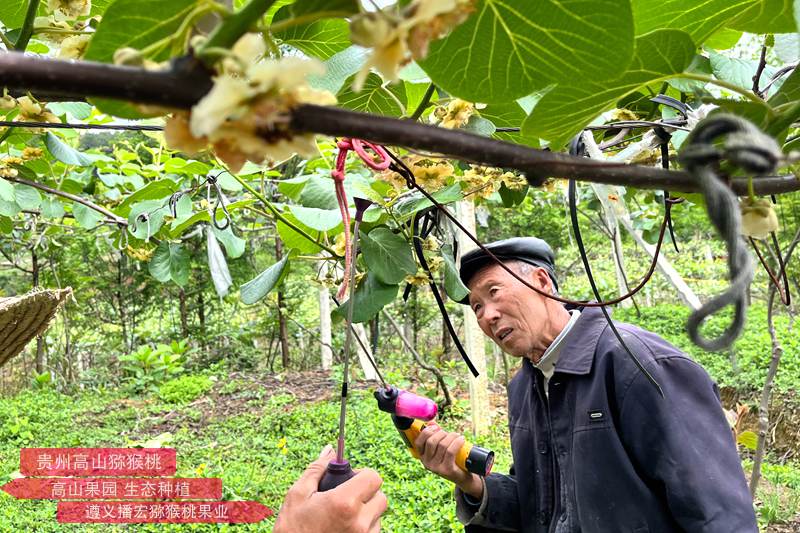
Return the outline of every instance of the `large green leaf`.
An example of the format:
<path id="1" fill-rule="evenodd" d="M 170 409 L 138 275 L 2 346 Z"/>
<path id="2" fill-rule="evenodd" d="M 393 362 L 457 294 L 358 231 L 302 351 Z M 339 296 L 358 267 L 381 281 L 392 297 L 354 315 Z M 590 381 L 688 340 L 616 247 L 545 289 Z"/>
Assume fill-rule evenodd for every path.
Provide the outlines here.
<path id="1" fill-rule="evenodd" d="M 410 245 L 402 236 L 394 233 L 386 227 L 379 227 L 374 229 L 368 234 L 361 234 L 360 247 L 362 249 L 367 269 L 371 272 L 382 282 L 386 284 L 399 284 L 408 275 L 416 274 L 417 266 Z"/>
<path id="2" fill-rule="evenodd" d="M 144 188 L 138 190 L 126 198 L 119 206 L 114 209 L 115 213 L 121 216 L 128 216 L 132 205 L 138 202 L 149 200 L 156 200 L 168 197 L 179 189 L 179 185 L 171 179 L 164 179 L 148 183 Z"/>
<path id="3" fill-rule="evenodd" d="M 18 204 L 14 201 L 7 201 L 1 198 L 0 199 L 0 215 L 8 217 L 13 217 L 20 213 L 21 209 Z"/>
<path id="4" fill-rule="evenodd" d="M 520 128 L 526 118 L 527 114 L 518 102 L 514 101 L 505 103 L 491 104 L 479 111 L 481 117 L 483 117 L 491 121 L 495 127 L 505 127 Z M 519 132 L 495 132 L 493 136 L 499 139 L 535 147 L 538 147 L 539 143 L 538 137 L 532 136 L 526 136 Z"/>
<path id="5" fill-rule="evenodd" d="M 746 89 L 751 89 L 753 85 L 753 78 L 758 68 L 758 61 L 728 57 L 714 52 L 709 52 L 709 60 L 712 72 L 716 78 L 736 85 Z M 772 66 L 767 65 L 764 69 L 761 78 L 763 87 L 765 81 L 771 77 L 775 70 Z"/>
<path id="6" fill-rule="evenodd" d="M 42 217 L 54 219 L 62 217 L 65 213 L 64 208 L 60 201 L 55 198 L 46 196 L 42 201 L 41 208 Z"/>
<path id="7" fill-rule="evenodd" d="M 308 80 L 310 85 L 315 88 L 327 90 L 336 95 L 343 86 L 346 80 L 359 71 L 366 60 L 368 54 L 365 48 L 354 46 L 350 46 L 346 49 L 337 53 L 325 61 L 326 72 L 321 76 L 309 76 Z"/>
<path id="8" fill-rule="evenodd" d="M 280 219 L 277 223 L 278 234 L 286 247 L 291 250 L 296 250 L 303 254 L 313 254 L 319 252 L 322 248 L 316 243 L 311 241 L 282 221 Z M 285 218 L 315 239 L 319 239 L 320 233 L 302 224 L 295 216 L 290 213 L 283 213 Z"/>
<path id="9" fill-rule="evenodd" d="M 118 48 L 129 47 L 141 50 L 152 44 L 174 35 L 189 13 L 199 4 L 201 0 L 171 0 L 167 2 L 162 0 L 116 0 L 107 9 L 91 40 L 84 57 L 84 59 L 103 62 L 112 62 L 114 53 Z M 168 59 L 172 51 L 168 45 L 150 58 L 157 61 Z"/>
<path id="10" fill-rule="evenodd" d="M 38 190 L 27 185 L 17 184 L 15 187 L 15 196 L 17 204 L 24 210 L 34 210 L 40 207 L 42 197 Z"/>
<path id="11" fill-rule="evenodd" d="M 475 13 L 446 38 L 432 43 L 429 56 L 419 63 L 436 84 L 451 94 L 475 102 L 504 103 L 526 95 L 553 82 L 597 81 L 615 78 L 623 73 L 633 57 L 634 26 L 630 3 L 624 0 L 599 0 L 588 2 L 584 0 L 478 0 Z"/>
<path id="12" fill-rule="evenodd" d="M 421 210 L 433 206 L 432 202 L 416 190 L 396 205 L 394 210 L 397 217 L 404 219 Z M 461 189 L 460 184 L 456 183 L 431 194 L 436 201 L 442 204 L 451 203 L 462 199 Z"/>
<path id="13" fill-rule="evenodd" d="M 407 100 L 404 84 L 395 84 L 384 88 L 382 79 L 376 73 L 369 73 L 361 91 L 355 92 L 351 90 L 352 79 L 348 79 L 343 88 L 337 97 L 340 106 L 352 110 L 368 113 L 395 116 L 400 116 L 404 114 Z"/>
<path id="14" fill-rule="evenodd" d="M 303 206 L 321 209 L 334 209 L 338 208 L 333 179 L 317 175 L 313 175 L 308 179 L 299 197 L 299 201 Z"/>
<path id="15" fill-rule="evenodd" d="M 798 31 L 798 27 L 793 15 L 793 5 L 797 1 L 787 0 L 759 0 L 751 7 L 742 12 L 729 26 L 735 29 L 747 32 L 760 34 L 771 33 L 789 33 Z"/>
<path id="16" fill-rule="evenodd" d="M 0 4 L 0 20 L 7 29 L 11 29 L 20 28 L 23 24 L 28 4 L 28 0 L 3 0 Z"/>
<path id="17" fill-rule="evenodd" d="M 645 85 L 668 78 L 683 71 L 694 57 L 695 45 L 687 33 L 677 30 L 659 30 L 637 38 L 637 53 L 630 70 L 618 79 L 603 83 L 584 80 L 580 83 L 558 86 L 550 91 L 539 101 L 523 125 L 523 132 L 527 135 L 536 135 L 550 141 L 553 148 L 559 148 L 602 112 L 614 106 L 615 102 Z"/>
<path id="18" fill-rule="evenodd" d="M 710 36 L 729 21 L 754 4 L 755 0 L 707 0 L 700 2 L 696 0 L 635 0 L 631 2 L 637 35 L 642 35 L 658 29 L 679 29 L 687 32 L 698 45 L 702 43 Z"/>
<path id="19" fill-rule="evenodd" d="M 112 62 L 114 53 L 118 48 L 129 47 L 141 50 L 157 42 L 174 35 L 189 13 L 199 4 L 201 0 L 116 0 L 106 9 L 102 19 L 95 31 L 83 59 L 104 62 Z M 92 99 L 92 103 L 105 113 L 124 118 L 134 119 L 146 116 L 134 106 L 126 102 L 108 99 Z M 165 46 L 150 58 L 159 61 L 168 59 L 174 51 L 170 46 Z"/>
<path id="20" fill-rule="evenodd" d="M 10 202 L 15 202 L 14 186 L 8 181 L 0 177 L 0 199 Z"/>
<path id="21" fill-rule="evenodd" d="M 149 271 L 153 277 L 162 282 L 174 281 L 178 286 L 183 286 L 188 282 L 189 274 L 189 256 L 182 245 L 170 243 L 162 241 L 159 245 L 150 261 L 149 267 Z"/>
<path id="22" fill-rule="evenodd" d="M 231 224 L 222 231 L 211 224 L 212 231 L 214 235 L 223 245 L 229 257 L 234 259 L 242 256 L 245 250 L 247 240 L 238 237 L 233 232 Z"/>
<path id="23" fill-rule="evenodd" d="M 445 290 L 448 296 L 454 301 L 459 302 L 469 294 L 469 290 L 462 282 L 455 264 L 453 248 L 449 243 L 442 246 L 442 256 L 444 260 L 445 268 L 445 274 L 444 278 L 445 284 Z"/>
<path id="24" fill-rule="evenodd" d="M 300 50 L 306 55 L 325 60 L 346 49 L 351 46 L 349 35 L 349 23 L 343 19 L 322 19 L 311 23 L 292 26 L 283 31 L 276 32 L 275 36 L 283 42 Z"/>
<path id="25" fill-rule="evenodd" d="M 76 221 L 77 221 L 80 226 L 86 229 L 94 229 L 104 218 L 103 214 L 80 203 L 75 203 L 72 210 Z"/>
<path id="26" fill-rule="evenodd" d="M 213 232 L 209 229 L 206 230 L 207 240 L 207 252 L 209 269 L 215 290 L 220 298 L 224 298 L 228 294 L 230 286 L 232 285 L 232 280 L 225 257 Z"/>
<path id="27" fill-rule="evenodd" d="M 83 166 L 89 166 L 93 164 L 93 159 L 78 151 L 68 145 L 62 141 L 55 135 L 51 132 L 47 132 L 45 139 L 45 144 L 52 155 L 58 160 L 68 165 Z"/>
<path id="28" fill-rule="evenodd" d="M 348 14 L 357 13 L 359 10 L 359 2 L 355 0 L 297 0 L 294 2 L 287 2 L 288 6 L 280 8 L 272 20 L 277 21 L 287 18 L 292 18 L 305 15 L 322 12 L 334 12 L 338 14 L 337 16 L 344 16 Z"/>
<path id="29" fill-rule="evenodd" d="M 794 70 L 784 82 L 780 88 L 768 101 L 770 106 L 775 107 L 800 100 L 800 69 L 796 68 Z"/>
<path id="30" fill-rule="evenodd" d="M 318 231 L 330 231 L 337 227 L 342 225 L 342 216 L 339 209 L 323 209 L 303 207 L 304 206 L 291 205 L 289 208 L 292 214 L 301 222 L 306 226 Z"/>
<path id="31" fill-rule="evenodd" d="M 13 221 L 9 218 L 5 216 L 0 216 L 0 233 L 5 234 L 11 234 L 13 230 L 13 225 L 14 227 Z"/>
<path id="32" fill-rule="evenodd" d="M 274 264 L 257 276 L 257 277 L 241 286 L 240 291 L 241 300 L 246 304 L 253 304 L 260 300 L 265 296 L 277 285 L 284 275 L 287 270 L 289 255 L 285 255 L 280 261 Z"/>
<path id="33" fill-rule="evenodd" d="M 139 239 L 148 240 L 160 230 L 164 223 L 165 216 L 168 214 L 168 208 L 164 207 L 164 200 L 146 200 L 134 204 L 131 208 L 128 217 L 128 229 L 132 235 Z M 140 214 L 142 219 L 140 221 Z"/>
<path id="34" fill-rule="evenodd" d="M 365 322 L 373 318 L 378 312 L 395 299 L 398 291 L 399 285 L 388 285 L 381 282 L 373 272 L 367 272 L 366 279 L 361 282 L 355 291 L 353 298 L 354 306 L 352 319 L 354 323 L 358 323 Z M 340 319 L 346 318 L 351 303 L 349 300 L 333 311 L 333 315 Z"/>

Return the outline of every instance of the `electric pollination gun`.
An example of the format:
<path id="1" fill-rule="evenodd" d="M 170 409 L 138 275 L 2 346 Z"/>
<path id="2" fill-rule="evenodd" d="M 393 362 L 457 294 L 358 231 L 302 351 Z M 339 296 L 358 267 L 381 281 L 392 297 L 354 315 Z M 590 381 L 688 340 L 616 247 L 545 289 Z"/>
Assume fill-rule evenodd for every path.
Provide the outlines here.
<path id="1" fill-rule="evenodd" d="M 420 432 L 426 427 L 425 423 L 436 417 L 438 409 L 436 403 L 429 399 L 392 386 L 377 389 L 374 393 L 379 409 L 392 415 L 392 419 L 406 446 L 413 457 L 419 459 L 420 454 L 413 444 Z M 486 477 L 491 471 L 494 459 L 494 452 L 470 443 L 466 441 L 456 456 L 456 464 L 462 470 Z"/>

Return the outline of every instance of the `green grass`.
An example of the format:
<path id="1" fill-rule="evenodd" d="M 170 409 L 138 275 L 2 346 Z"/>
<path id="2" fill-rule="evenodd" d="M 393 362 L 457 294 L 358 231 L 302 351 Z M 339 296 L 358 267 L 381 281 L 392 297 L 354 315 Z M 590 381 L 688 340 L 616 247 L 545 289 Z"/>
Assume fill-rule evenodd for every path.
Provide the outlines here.
<path id="1" fill-rule="evenodd" d="M 334 400 L 299 404 L 291 393 L 272 395 L 262 388 L 257 395 L 237 381 L 220 378 L 213 392 L 201 393 L 199 402 L 214 397 L 228 406 L 240 398 L 239 408 L 218 419 L 203 417 L 207 408 L 186 406 L 187 397 L 194 397 L 194 380 L 183 378 L 176 390 L 191 392 L 180 396 L 182 403 L 167 403 L 157 395 L 130 399 L 120 395 L 90 391 L 67 397 L 51 390 L 29 391 L 0 400 L 0 480 L 4 484 L 19 467 L 20 447 L 111 447 L 135 445 L 157 437 L 172 438 L 167 444 L 178 450 L 178 476 L 223 478 L 223 499 L 256 500 L 277 511 L 288 488 L 325 444 L 334 443 L 339 404 Z M 384 479 L 383 489 L 390 503 L 383 520 L 383 532 L 427 531 L 444 532 L 463 530 L 455 517 L 451 485 L 427 471 L 405 451 L 388 415 L 379 411 L 369 391 L 354 391 L 348 414 L 347 456 L 355 467 L 374 467 Z M 273 518 L 255 525 L 59 525 L 55 520 L 55 502 L 19 500 L 0 492 L 0 531 L 64 532 L 167 531 L 272 531 Z M 763 522 L 787 519 L 800 501 L 800 467 L 765 464 L 764 475 L 772 490 L 762 491 L 759 513 Z M 496 472 L 508 472 L 510 452 L 505 420 L 496 419 L 491 434 L 478 439 L 478 443 L 497 452 Z M 440 422 L 447 429 L 463 431 L 467 423 L 466 401 L 460 400 Z M 779 498 L 773 488 L 780 487 Z"/>
<path id="2" fill-rule="evenodd" d="M 126 446 L 156 437 L 162 432 L 161 417 L 173 411 L 178 410 L 179 427 L 173 428 L 171 445 L 178 451 L 178 476 L 222 477 L 224 499 L 258 500 L 277 512 L 287 489 L 326 444 L 334 443 L 339 404 L 335 400 L 296 405 L 292 395 L 284 394 L 247 401 L 249 412 L 214 421 L 197 429 L 189 429 L 192 416 L 182 416 L 186 408 L 161 402 L 157 397 L 147 399 L 148 403 L 106 394 L 88 392 L 70 397 L 46 390 L 25 392 L 13 398 L 0 399 L 0 473 L 4 484 L 19 467 L 19 448 L 24 447 L 75 447 Z M 379 411 L 370 393 L 355 391 L 348 413 L 348 458 L 355 467 L 369 467 L 381 472 L 390 506 L 383 520 L 383 531 L 462 531 L 455 518 L 451 485 L 429 473 L 406 452 L 388 415 Z M 146 525 L 120 526 L 62 525 L 55 522 L 55 502 L 18 500 L 2 492 L 0 496 L 0 531 L 34 531 L 43 533 L 61 531 L 271 531 L 273 519 L 254 525 Z M 479 441 L 482 445 L 494 448 L 498 455 L 498 471 L 507 471 L 510 452 L 504 423 L 499 423 L 497 432 Z M 441 421 L 444 428 L 459 429 L 464 423 L 464 410 L 457 405 L 452 414 Z M 282 438 L 287 439 L 284 452 L 278 445 Z"/>

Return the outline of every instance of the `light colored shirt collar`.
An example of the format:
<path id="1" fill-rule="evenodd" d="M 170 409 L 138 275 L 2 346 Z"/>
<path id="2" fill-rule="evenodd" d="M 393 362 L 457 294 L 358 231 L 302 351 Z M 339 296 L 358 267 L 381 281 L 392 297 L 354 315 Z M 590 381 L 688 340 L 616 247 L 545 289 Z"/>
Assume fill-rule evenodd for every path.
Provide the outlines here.
<path id="1" fill-rule="evenodd" d="M 559 334 L 545 351 L 538 363 L 533 365 L 540 370 L 548 381 L 551 378 L 555 370 L 555 366 L 558 359 L 566 337 L 577 321 L 580 315 L 580 311 L 576 309 L 571 311 L 571 318 Z"/>

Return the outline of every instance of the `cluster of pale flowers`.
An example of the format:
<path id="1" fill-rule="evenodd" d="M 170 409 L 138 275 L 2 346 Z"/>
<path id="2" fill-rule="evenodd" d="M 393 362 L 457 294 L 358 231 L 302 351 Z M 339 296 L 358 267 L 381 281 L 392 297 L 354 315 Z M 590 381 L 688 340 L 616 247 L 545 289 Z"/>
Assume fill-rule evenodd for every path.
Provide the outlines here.
<path id="1" fill-rule="evenodd" d="M 475 113 L 476 109 L 480 109 L 486 106 L 482 104 L 474 104 L 470 102 L 456 98 L 454 98 L 445 105 L 436 107 L 431 115 L 431 119 L 435 124 L 448 129 L 457 129 L 466 125 L 470 117 Z"/>
<path id="2" fill-rule="evenodd" d="M 312 89 L 307 82 L 307 76 L 324 74 L 324 67 L 320 61 L 295 57 L 260 60 L 264 55 L 266 48 L 261 34 L 250 33 L 243 36 L 231 50 L 231 55 L 223 61 L 212 88 L 189 112 L 177 112 L 167 119 L 164 136 L 170 148 L 192 154 L 211 147 L 217 157 L 226 163 L 232 172 L 238 172 L 247 160 L 256 163 L 281 161 L 295 154 L 313 158 L 318 152 L 313 134 L 293 132 L 289 127 L 291 109 L 300 104 L 332 105 L 337 100 L 330 92 Z"/>
<path id="3" fill-rule="evenodd" d="M 465 171 L 462 177 L 462 181 L 466 183 L 468 191 L 465 195 L 465 197 L 472 195 L 483 198 L 487 198 L 500 189 L 503 182 L 507 188 L 513 190 L 521 190 L 527 183 L 526 179 L 522 176 L 513 172 L 496 167 L 489 167 L 471 164 L 469 169 Z"/>
<path id="4" fill-rule="evenodd" d="M 363 13 L 352 17 L 350 25 L 351 41 L 356 44 L 373 50 L 356 78 L 354 84 L 354 90 L 360 90 L 370 70 L 375 67 L 387 80 L 396 81 L 400 68 L 412 59 L 423 59 L 427 54 L 430 42 L 444 36 L 467 19 L 474 9 L 473 0 L 414 0 L 398 13 L 385 10 Z"/>
<path id="5" fill-rule="evenodd" d="M 87 29 L 88 22 L 78 22 L 77 18 L 89 16 L 91 9 L 91 0 L 48 0 L 48 16 L 36 17 L 34 24 L 38 34 L 49 42 L 60 45 L 58 56 L 61 59 L 77 59 L 83 56 L 91 39 L 91 34 L 81 32 Z"/>

